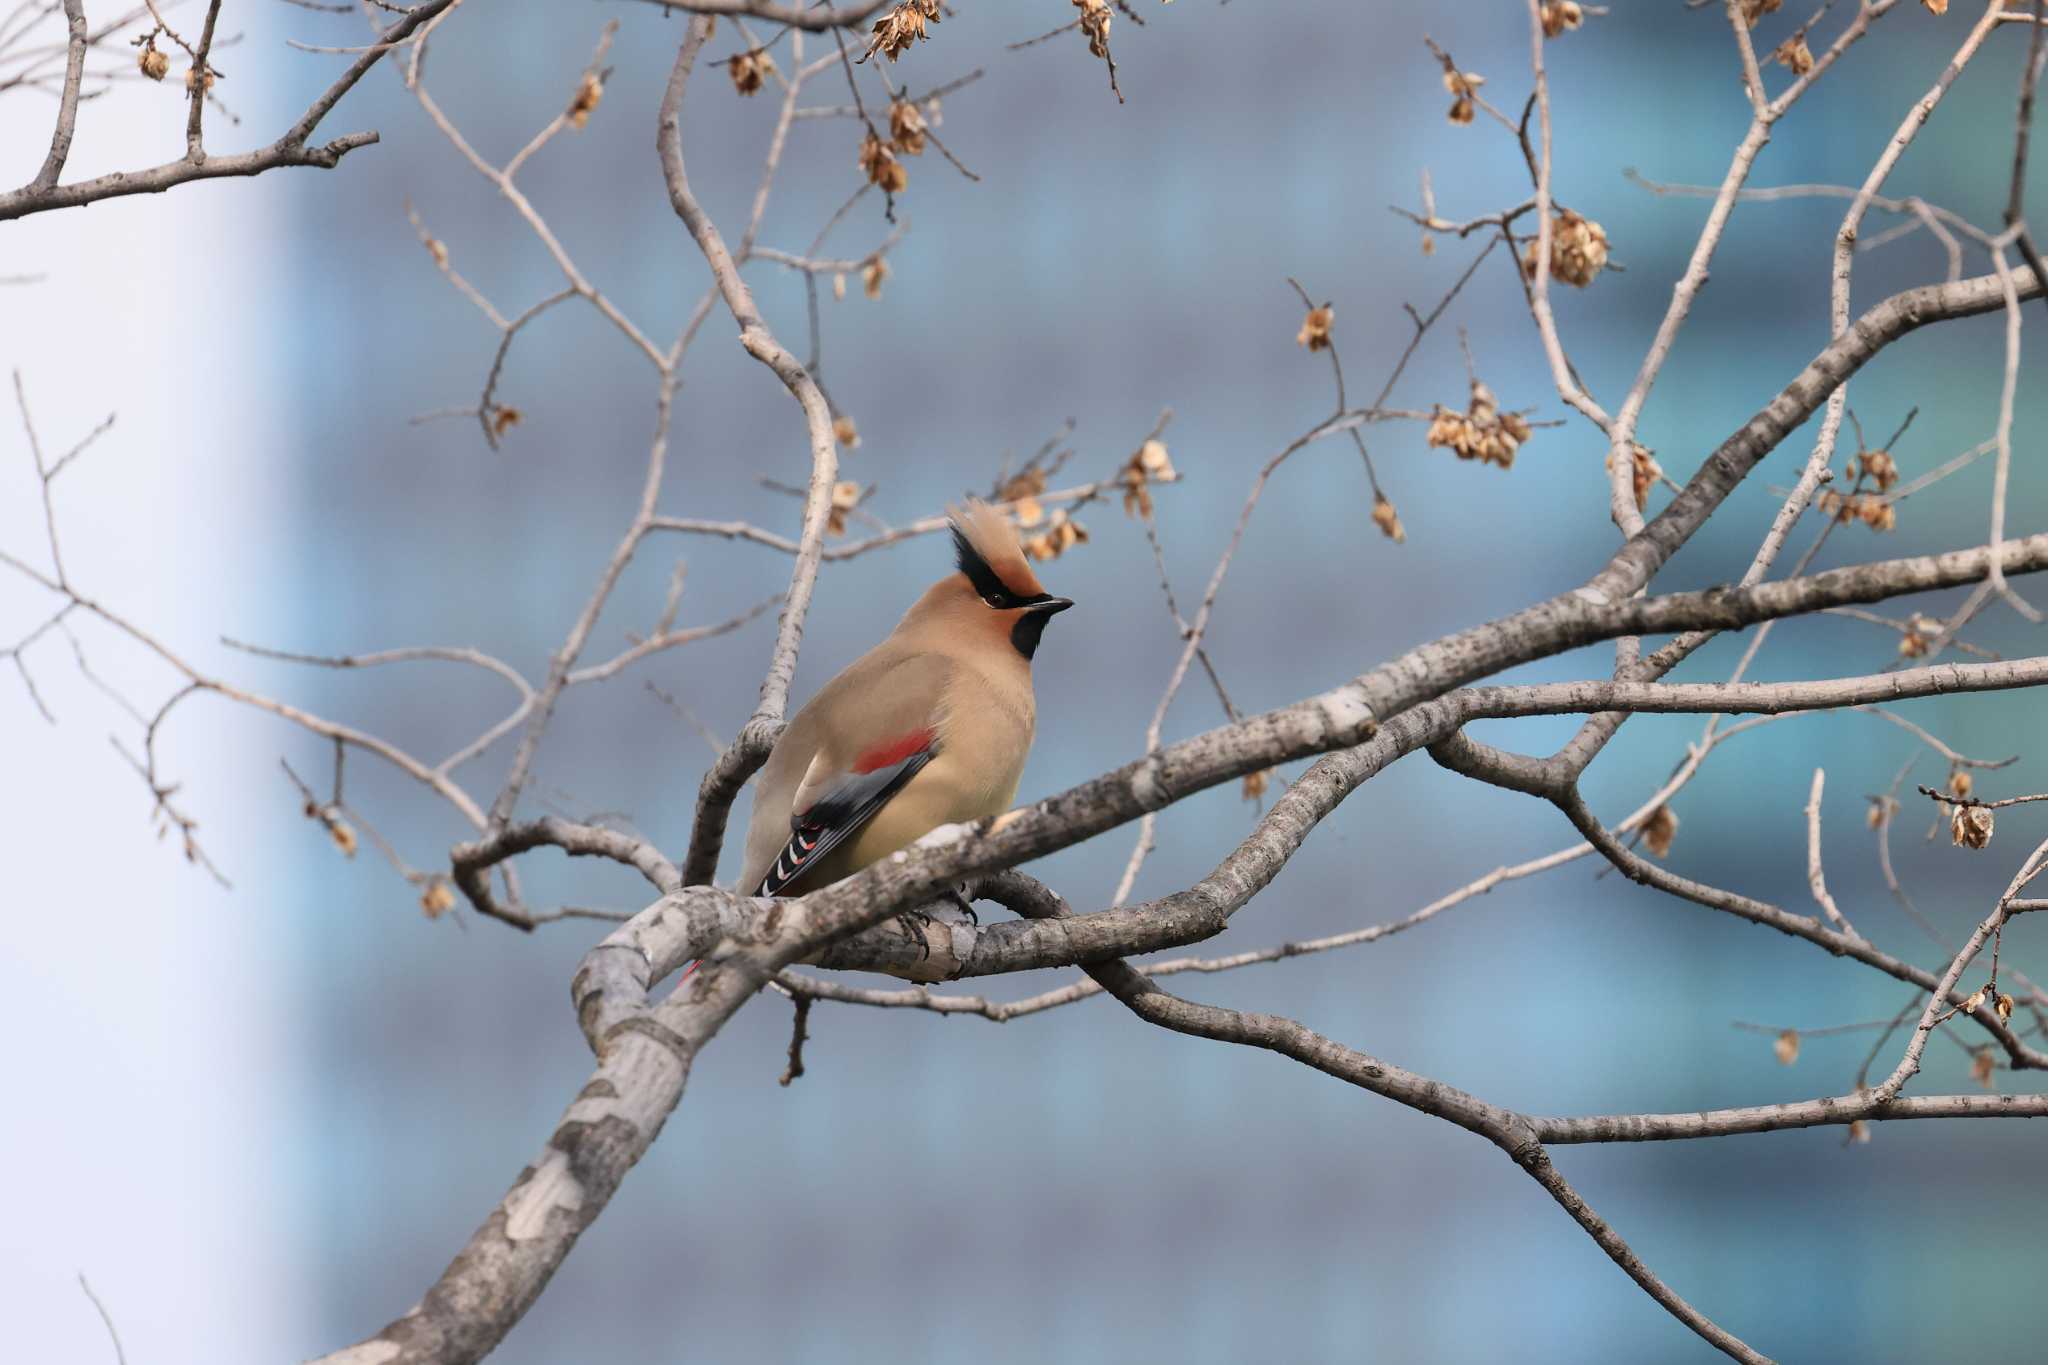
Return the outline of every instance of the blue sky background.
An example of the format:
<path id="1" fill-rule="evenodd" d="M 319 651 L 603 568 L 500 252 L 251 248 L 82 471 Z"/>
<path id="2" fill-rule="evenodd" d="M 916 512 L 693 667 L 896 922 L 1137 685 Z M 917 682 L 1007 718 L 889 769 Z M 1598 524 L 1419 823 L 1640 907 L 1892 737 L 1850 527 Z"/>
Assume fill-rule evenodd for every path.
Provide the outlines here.
<path id="1" fill-rule="evenodd" d="M 497 1360 L 1716 1359 L 1638 1292 L 1529 1180 L 1467 1135 L 1275 1059 L 1148 1030 L 1103 1000 L 1010 1024 L 820 1007 L 803 1080 L 779 1089 L 788 1014 L 769 1001 L 743 1011 L 697 1065 L 684 1106 Z M 48 728 L 20 695 L 0 706 L 0 801 L 13 941 L 0 955 L 11 1068 L 38 1115 L 0 1147 L 42 1173 L 0 1249 L 38 1358 L 90 1359 L 105 1346 L 71 1275 L 88 1271 L 141 1359 L 301 1358 L 357 1338 L 408 1307 L 529 1158 L 588 1069 L 565 983 L 595 931 L 569 923 L 529 937 L 463 916 L 431 923 L 377 858 L 339 859 L 276 767 L 325 772 L 321 746 L 260 716 L 196 706 L 162 740 L 232 893 L 149 840 L 145 795 L 100 735 L 120 723 L 56 647 L 40 664 L 63 724 Z M 631 512 L 654 415 L 648 366 L 586 308 L 562 306 L 513 350 L 501 392 L 527 419 L 494 454 L 468 423 L 408 419 L 476 398 L 494 333 L 437 275 L 403 215 L 409 197 L 461 270 L 509 312 L 559 287 L 533 236 L 380 70 L 331 119 L 384 134 L 340 169 L 210 185 L 10 225 L 0 265 L 52 277 L 0 295 L 0 336 L 46 431 L 79 434 L 116 405 L 122 420 L 64 491 L 73 572 L 210 667 L 431 754 L 509 705 L 501 683 L 441 668 L 334 676 L 228 655 L 218 634 L 329 653 L 427 641 L 478 645 L 538 674 Z M 983 182 L 916 160 L 884 298 L 824 305 L 825 379 L 865 439 L 844 465 L 890 522 L 927 514 L 1075 419 L 1076 478 L 1110 473 L 1167 407 L 1181 484 L 1158 495 L 1168 563 L 1183 601 L 1198 597 L 1258 466 L 1330 407 L 1328 367 L 1297 348 L 1291 275 L 1331 299 L 1353 393 L 1371 393 L 1471 248 L 1422 256 L 1404 219 L 1426 166 L 1445 215 L 1487 212 L 1524 194 L 1518 154 L 1497 128 L 1450 128 L 1427 30 L 1510 109 L 1526 94 L 1526 31 L 1507 7 L 1183 4 L 1116 25 L 1123 107 L 1076 35 L 1011 53 L 1068 7 L 967 4 L 889 73 L 918 89 L 984 68 L 946 107 L 941 135 Z M 1289 1013 L 1330 1036 L 1511 1106 L 1557 1114 L 1765 1103 L 1846 1089 L 1868 1038 L 1811 1039 L 1791 1070 L 1731 1020 L 1809 1027 L 1890 1015 L 1906 994 L 1887 978 L 1576 865 L 1492 894 L 1375 946 L 1183 983 L 1199 999 Z M 2023 1229 L 2048 1211 L 2034 1128 L 1894 1124 L 1853 1150 L 1828 1131 L 1558 1153 L 1561 1168 L 1681 1294 L 1784 1360 L 2026 1354 L 2039 1335 Z M 1456 462 L 1408 425 L 1368 433 L 1409 543 L 1378 537 L 1356 452 L 1336 441 L 1304 451 L 1270 486 L 1218 607 L 1211 641 L 1241 707 L 1281 705 L 1415 644 L 1577 582 L 1611 550 L 1599 441 L 1579 423 L 1537 433 L 1510 473 Z M 681 24 L 646 6 L 470 7 L 447 22 L 427 68 L 437 98 L 487 156 L 502 161 L 565 100 L 605 19 L 622 21 L 600 111 L 535 159 L 522 183 L 588 275 L 656 338 L 671 337 L 707 280 L 661 189 L 651 132 Z M 1556 299 L 1567 344 L 1596 395 L 1618 402 L 1684 264 L 1705 204 L 1648 196 L 1621 175 L 1717 182 L 1748 118 L 1724 21 L 1662 3 L 1629 5 L 1546 48 L 1555 74 L 1559 194 L 1606 225 L 1621 272 Z M 1805 911 L 1802 805 L 1824 764 L 1829 884 L 1860 929 L 1915 962 L 1938 956 L 1884 894 L 1862 812 L 1913 747 L 1883 722 L 1848 714 L 1789 721 L 1733 741 L 1682 798 L 1673 867 Z M 1453 777 L 1413 757 L 1350 799 L 1214 948 L 1225 951 L 1395 919 L 1482 873 L 1570 841 L 1554 811 Z M 1743 206 L 1641 425 L 1680 478 L 1824 344 L 1833 202 Z M 749 713 L 773 627 L 766 620 L 571 697 L 542 752 L 530 810 L 613 811 L 679 849 L 708 748 L 638 683 L 679 694 L 723 737 Z M 1090 543 L 1043 573 L 1078 601 L 1039 655 L 1040 736 L 1022 794 L 1054 792 L 1133 755 L 1178 646 L 1138 527 L 1094 507 Z M 691 353 L 663 510 L 794 527 L 795 504 L 755 484 L 806 472 L 797 410 L 715 314 Z M 1969 22 L 1905 5 L 1779 129 L 1753 183 L 1859 179 Z M 1896 458 L 1909 478 L 1991 434 L 1999 387 L 1996 317 L 1906 339 L 1851 387 L 1874 438 L 1922 407 Z M 1989 224 L 2002 208 L 2022 33 L 1999 33 L 1890 182 Z M 1506 260 L 1488 261 L 1412 364 L 1393 402 L 1463 404 L 1457 326 L 1504 404 L 1562 416 Z M 234 5 L 236 147 L 289 122 L 337 62 L 279 41 L 356 42 L 346 20 Z M 797 699 L 879 637 L 945 559 L 931 539 L 830 568 L 819 585 Z M 656 545 L 623 584 L 593 644 L 605 654 L 657 615 L 674 551 L 690 561 L 684 621 L 716 621 L 786 583 L 787 559 L 746 545 Z M 701 69 L 685 111 L 692 183 L 729 234 L 741 223 L 773 111 Z M 2039 829 L 2015 811 L 1987 855 L 1922 842 L 1912 809 L 1893 850 L 1922 907 L 1959 938 Z M 797 124 L 761 241 L 800 251 L 856 182 L 854 123 Z M 1893 537 L 1845 527 L 1825 565 L 1982 542 L 1989 462 L 1906 504 Z M 1695 587 L 1739 574 L 1812 437 L 1789 439 L 1660 581 Z M 1256 817 L 1230 787 L 1174 808 L 1138 894 L 1180 887 L 1210 869 Z M 88 110 L 77 174 L 175 155 L 181 123 L 161 90 L 127 90 Z M 1617 820 L 1667 773 L 1698 721 L 1639 718 L 1587 776 L 1594 808 Z M 1891 637 L 1831 618 L 1779 629 L 1752 676 L 1827 677 L 1882 667 Z M 2017 694 L 1901 708 L 1966 754 L 2033 753 L 2044 705 Z M 350 797 L 424 866 L 462 834 L 450 812 L 360 759 Z M 2048 415 L 2037 356 L 2025 365 L 2008 528 L 2029 534 L 2048 519 L 2037 434 Z M 634 878 L 537 854 L 526 871 L 535 899 L 637 908 Z M 1105 903 L 1130 845 L 1120 831 L 1034 867 L 1083 909 Z M 1918 236 L 1858 261 L 1856 307 L 1942 274 L 1942 253 Z M 0 438 L 0 544 L 36 546 L 34 488 L 16 434 Z M 45 109 L 0 102 L 10 176 L 34 172 Z M 801 285 L 769 265 L 751 272 L 771 326 L 802 340 Z M 148 698 L 165 677 L 88 631 L 96 663 Z M 1918 1089 L 1969 1089 L 1968 1057 L 1938 1040 Z M 1478 729 L 1536 752 L 1570 731 L 1563 719 Z M 832 239 L 857 257 L 888 231 L 866 202 Z M 1981 643 L 2038 653 L 2040 636 L 1996 609 Z M 1216 702 L 1190 683 L 1168 737 L 1209 727 Z M 1529 680 L 1602 673 L 1604 650 L 1519 670 Z M 1719 641 L 1682 676 L 1725 677 L 1741 642 Z M 2032 760 L 1985 780 L 1994 795 L 2042 788 Z M 33 620 L 36 597 L 0 582 L 0 625 Z M 1022 995 L 1071 974 L 970 987 Z M 1798 21 L 1781 13 L 1757 31 L 1766 52 Z M 2048 969 L 2025 931 L 2006 956 Z"/>

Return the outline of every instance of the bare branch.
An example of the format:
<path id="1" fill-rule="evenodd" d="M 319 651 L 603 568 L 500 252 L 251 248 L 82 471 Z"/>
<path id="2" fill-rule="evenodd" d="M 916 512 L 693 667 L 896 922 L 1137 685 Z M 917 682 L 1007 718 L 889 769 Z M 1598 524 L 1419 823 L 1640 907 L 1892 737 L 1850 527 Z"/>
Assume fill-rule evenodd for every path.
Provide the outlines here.
<path id="1" fill-rule="evenodd" d="M 79 206 L 128 195 L 163 192 L 179 185 L 203 179 L 257 175 L 280 167 L 303 166 L 333 169 L 348 152 L 378 141 L 377 132 L 348 133 L 323 145 L 309 145 L 307 140 L 328 112 L 384 54 L 384 47 L 360 56 L 310 107 L 291 128 L 270 145 L 252 152 L 225 156 L 191 155 L 141 171 L 112 173 L 70 185 L 58 184 L 48 161 L 49 184 L 32 181 L 21 189 L 0 195 L 0 222 L 50 210 Z M 396 41 L 451 10 L 458 0 L 425 0 L 387 31 L 387 40 Z M 61 171 L 62 158 L 56 158 L 56 171 Z"/>

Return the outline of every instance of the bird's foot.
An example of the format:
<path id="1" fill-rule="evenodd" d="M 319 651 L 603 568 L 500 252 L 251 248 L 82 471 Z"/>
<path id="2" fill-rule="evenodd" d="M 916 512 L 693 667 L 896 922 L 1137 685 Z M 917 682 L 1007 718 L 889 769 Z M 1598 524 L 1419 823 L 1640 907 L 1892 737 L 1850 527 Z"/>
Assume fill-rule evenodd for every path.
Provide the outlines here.
<path id="1" fill-rule="evenodd" d="M 920 960 L 930 958 L 929 926 L 933 923 L 933 916 L 919 909 L 912 908 L 899 913 L 893 920 L 907 939 L 915 941 L 920 946 Z"/>
<path id="2" fill-rule="evenodd" d="M 978 928 L 978 915 L 966 893 L 965 884 L 947 889 L 946 898 L 967 915 L 971 923 Z"/>

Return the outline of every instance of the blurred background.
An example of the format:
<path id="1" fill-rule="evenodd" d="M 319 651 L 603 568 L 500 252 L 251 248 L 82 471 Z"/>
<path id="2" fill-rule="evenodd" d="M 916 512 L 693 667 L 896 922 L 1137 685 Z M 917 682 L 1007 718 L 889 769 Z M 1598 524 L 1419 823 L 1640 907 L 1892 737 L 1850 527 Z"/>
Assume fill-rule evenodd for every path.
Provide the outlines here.
<path id="1" fill-rule="evenodd" d="M 1102 999 L 1010 1024 L 820 1005 L 801 1081 L 779 1088 L 790 1014 L 776 999 L 743 1010 L 697 1064 L 683 1107 L 495 1360 L 1700 1360 L 1718 1358 L 1641 1294 L 1531 1181 L 1469 1136 L 1280 1060 L 1150 1030 Z M 301 1359 L 369 1334 L 414 1302 L 544 1139 L 589 1067 L 565 983 L 602 926 L 566 921 L 528 936 L 463 911 L 434 920 L 371 847 L 346 860 L 301 807 L 279 758 L 325 787 L 325 746 L 275 719 L 200 697 L 174 715 L 158 751 L 229 890 L 153 836 L 148 792 L 106 740 L 138 733 L 52 635 L 25 656 L 57 723 L 0 678 L 0 1018 L 15 1119 L 0 1129 L 15 1205 L 0 1231 L 0 1299 L 21 1359 L 112 1358 L 76 1274 L 89 1276 L 138 1362 Z M 56 487 L 71 578 L 206 670 L 438 756 L 511 706 L 501 682 L 444 665 L 332 674 L 229 652 L 220 636 L 327 654 L 433 642 L 482 647 L 539 676 L 631 513 L 653 426 L 653 373 L 588 307 L 558 307 L 513 347 L 499 392 L 524 418 L 493 453 L 471 420 L 412 421 L 477 401 L 496 333 L 439 275 L 404 216 L 409 199 L 459 269 L 509 315 L 560 287 L 547 253 L 382 68 L 322 128 L 383 134 L 333 172 L 287 171 L 43 215 L 0 228 L 0 310 L 0 363 L 17 369 L 46 451 L 119 420 Z M 1498 126 L 1452 127 L 1427 30 L 1511 112 L 1527 94 L 1527 28 L 1512 7 L 1179 4 L 1114 24 L 1123 106 L 1078 33 L 1007 51 L 1070 16 L 1068 6 L 964 4 L 888 73 L 918 92 L 978 70 L 938 129 L 979 183 L 924 155 L 896 209 L 908 230 L 880 299 L 823 300 L 824 379 L 864 439 L 842 464 L 888 523 L 927 515 L 1075 421 L 1067 483 L 1112 474 L 1167 409 L 1180 485 L 1156 490 L 1166 561 L 1183 605 L 1198 600 L 1258 466 L 1332 408 L 1329 367 L 1297 346 L 1293 275 L 1335 311 L 1353 401 L 1372 392 L 1478 245 L 1447 239 L 1428 257 L 1406 219 L 1427 168 L 1445 217 L 1495 212 L 1527 193 L 1514 143 Z M 1801 1029 L 1891 1016 L 1905 988 L 1805 945 L 1633 887 L 1585 862 L 1501 889 L 1373 946 L 1176 983 L 1198 999 L 1288 1013 L 1327 1035 L 1504 1104 L 1547 1114 L 1770 1103 L 1847 1090 L 1872 1034 L 1810 1039 L 1790 1069 L 1736 1020 Z M 1880 1124 L 1867 1146 L 1829 1130 L 1557 1153 L 1561 1169 L 1677 1290 L 1760 1349 L 1789 1360 L 2032 1355 L 2041 1326 L 2025 1229 L 2048 1212 L 2036 1127 Z M 1270 485 L 1217 607 L 1210 647 L 1241 708 L 1281 705 L 1428 639 L 1580 582 L 1612 549 L 1599 440 L 1577 419 L 1534 436 L 1508 473 L 1426 449 L 1416 423 L 1366 433 L 1408 543 L 1381 538 L 1358 454 L 1341 438 L 1305 450 Z M 665 200 L 651 135 L 683 22 L 650 5 L 466 6 L 443 24 L 427 69 L 436 98 L 485 156 L 501 163 L 565 103 L 605 21 L 621 22 L 602 107 L 533 160 L 521 184 L 587 276 L 665 344 L 709 278 Z M 1668 2 L 1626 6 L 1553 43 L 1558 195 L 1606 227 L 1619 271 L 1555 296 L 1566 344 L 1595 395 L 1618 403 L 1691 249 L 1706 204 L 1649 195 L 1621 174 L 1717 184 L 1749 117 L 1725 20 Z M 1886 895 L 1864 814 L 1916 745 L 1883 721 L 1847 714 L 1788 721 L 1731 741 L 1680 799 L 1671 866 L 1806 913 L 1802 808 L 1823 765 L 1829 885 L 1860 930 L 1924 966 L 1945 958 Z M 1454 778 L 1415 756 L 1352 797 L 1209 952 L 1396 920 L 1484 872 L 1573 842 L 1547 806 Z M 1641 425 L 1679 480 L 1824 344 L 1834 201 L 1743 205 Z M 770 617 L 570 695 L 542 750 L 525 810 L 616 815 L 679 855 L 709 745 L 642 683 L 653 682 L 727 739 L 750 712 L 774 627 Z M 1081 513 L 1092 539 L 1040 572 L 1078 602 L 1039 654 L 1040 735 L 1021 795 L 1048 795 L 1134 756 L 1179 646 L 1140 526 L 1108 503 Z M 796 530 L 798 504 L 757 481 L 807 475 L 799 413 L 718 312 L 689 355 L 662 510 Z M 1903 5 L 1779 127 L 1752 183 L 1857 182 L 1973 18 Z M 1992 435 L 2002 326 L 1989 316 L 1909 337 L 1851 385 L 1873 444 L 1921 408 L 1894 456 L 1908 479 Z M 214 147 L 253 147 L 287 125 L 346 59 L 283 45 L 361 43 L 358 22 L 279 4 L 228 4 Z M 1889 182 L 1992 226 L 2005 200 L 2022 29 L 1998 32 Z M 1503 406 L 1562 417 L 1507 258 L 1497 250 L 1421 348 L 1391 402 L 1465 406 L 1458 328 Z M 787 584 L 785 556 L 710 541 L 651 545 L 622 584 L 592 643 L 604 658 L 658 615 L 675 553 L 689 561 L 683 623 L 717 622 Z M 930 537 L 828 568 L 817 588 L 796 701 L 881 635 L 947 558 Z M 1941 932 L 1959 942 L 2042 831 L 2014 810 L 1985 854 L 1951 849 L 1913 797 L 1893 836 L 1899 873 Z M 774 111 L 701 63 L 684 114 L 692 184 L 729 236 L 744 222 Z M 1964 754 L 2028 757 L 1979 783 L 1994 797 L 2048 787 L 2042 700 L 2012 693 L 1899 707 Z M 796 124 L 760 241 L 801 252 L 857 182 L 855 122 Z M 183 148 L 176 79 L 88 102 L 67 179 L 155 163 Z M 1841 527 L 1821 566 L 1984 542 L 1989 460 L 1904 503 L 1894 535 Z M 1812 440 L 1810 426 L 1773 455 L 1659 583 L 1695 587 L 1739 575 Z M 1136 892 L 1159 895 L 1206 873 L 1258 816 L 1232 783 L 1173 808 Z M 1750 675 L 1770 680 L 1870 672 L 1896 655 L 1892 632 L 1833 617 L 1780 628 Z M 435 868 L 464 829 L 421 790 L 357 755 L 347 794 L 414 865 Z M 1665 777 L 1701 721 L 1638 718 L 1588 775 L 1588 797 L 1617 821 Z M 531 900 L 633 910 L 648 898 L 633 876 L 540 853 L 522 863 Z M 41 510 L 20 422 L 0 421 L 0 547 L 43 564 Z M 2043 529 L 2041 367 L 2024 365 L 2008 531 Z M 1135 834 L 1125 829 L 1032 866 L 1084 911 L 1106 904 Z M 1944 275 L 1945 255 L 1923 232 L 1859 258 L 1855 307 Z M 40 164 L 53 105 L 33 89 L 0 96 L 0 181 L 22 183 Z M 176 683 L 129 641 L 79 623 L 92 670 L 148 710 Z M 771 326 L 802 347 L 801 281 L 765 264 L 749 270 Z M 0 574 L 0 642 L 11 643 L 50 609 L 19 575 Z M 859 258 L 890 231 L 872 195 L 835 231 L 829 253 Z M 1971 638 L 2010 655 L 2040 652 L 2041 635 L 1994 607 Z M 1966 1051 L 1935 1039 L 1919 1092 L 1972 1089 Z M 1482 737 L 1545 753 L 1572 728 L 1566 719 L 1480 727 Z M 1197 676 L 1168 717 L 1169 740 L 1221 719 Z M 1600 648 L 1519 671 L 1524 680 L 1605 675 Z M 1680 676 L 1725 678 L 1741 642 L 1721 640 Z M 2048 972 L 2039 932 L 2023 926 L 2005 960 Z M 966 984 L 1008 999 L 1075 975 Z M 1787 11 L 1756 31 L 1766 54 L 1799 22 Z M 464 772 L 488 794 L 510 746 Z M 1946 770 L 1925 748 L 1906 788 Z"/>

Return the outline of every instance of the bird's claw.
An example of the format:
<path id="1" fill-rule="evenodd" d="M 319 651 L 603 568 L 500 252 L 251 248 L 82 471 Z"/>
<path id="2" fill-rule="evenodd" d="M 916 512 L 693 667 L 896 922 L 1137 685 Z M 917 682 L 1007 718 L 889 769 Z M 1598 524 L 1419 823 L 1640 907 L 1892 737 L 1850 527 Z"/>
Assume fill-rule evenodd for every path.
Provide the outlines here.
<path id="1" fill-rule="evenodd" d="M 908 909 L 895 916 L 895 922 L 905 935 L 906 939 L 915 940 L 920 948 L 920 960 L 928 959 L 931 951 L 929 937 L 927 931 L 933 920 L 932 916 L 918 909 Z"/>

